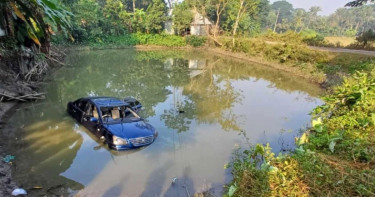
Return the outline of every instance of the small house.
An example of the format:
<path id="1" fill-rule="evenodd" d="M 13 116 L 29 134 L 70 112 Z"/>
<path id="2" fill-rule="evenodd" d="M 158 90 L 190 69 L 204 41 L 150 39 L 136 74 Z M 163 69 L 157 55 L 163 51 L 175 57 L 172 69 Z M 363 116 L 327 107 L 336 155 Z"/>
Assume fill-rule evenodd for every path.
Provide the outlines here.
<path id="1" fill-rule="evenodd" d="M 212 24 L 207 18 L 202 16 L 199 12 L 195 11 L 193 11 L 193 22 L 191 23 L 190 30 L 190 34 L 193 35 L 204 36 L 208 34 L 209 34 L 210 30 L 211 30 Z"/>
<path id="2" fill-rule="evenodd" d="M 198 11 L 194 10 L 190 11 L 193 13 L 193 20 L 190 26 L 190 28 L 186 29 L 185 35 L 191 35 L 204 36 L 208 34 L 211 30 L 212 24 L 207 18 L 202 16 Z M 169 21 L 166 21 L 164 26 L 165 28 L 165 33 L 168 34 L 175 34 L 175 30 L 173 28 L 173 21 L 171 20 L 167 20 Z M 168 17 L 169 15 L 171 19 L 172 17 L 172 10 L 169 10 L 168 13 Z"/>

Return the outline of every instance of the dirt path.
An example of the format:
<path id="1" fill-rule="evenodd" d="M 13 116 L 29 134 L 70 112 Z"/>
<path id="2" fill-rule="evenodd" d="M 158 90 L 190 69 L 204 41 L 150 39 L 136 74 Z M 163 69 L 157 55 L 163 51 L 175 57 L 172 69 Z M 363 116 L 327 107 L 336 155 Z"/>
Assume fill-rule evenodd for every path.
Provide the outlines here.
<path id="1" fill-rule="evenodd" d="M 309 48 L 317 50 L 332 52 L 337 53 L 350 53 L 364 55 L 371 56 L 375 56 L 375 51 L 358 50 L 350 49 L 337 48 L 323 47 L 317 47 L 309 46 Z"/>

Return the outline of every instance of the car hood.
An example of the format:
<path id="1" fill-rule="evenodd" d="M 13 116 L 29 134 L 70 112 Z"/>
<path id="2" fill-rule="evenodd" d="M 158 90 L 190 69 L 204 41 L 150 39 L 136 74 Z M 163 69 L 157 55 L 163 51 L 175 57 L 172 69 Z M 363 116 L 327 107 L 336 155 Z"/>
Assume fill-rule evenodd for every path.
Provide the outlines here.
<path id="1" fill-rule="evenodd" d="M 155 130 L 150 124 L 146 123 L 143 121 L 138 121 L 134 122 L 125 122 L 113 124 L 104 124 L 103 126 L 114 135 L 125 139 L 142 137 L 149 136 L 154 134 Z"/>

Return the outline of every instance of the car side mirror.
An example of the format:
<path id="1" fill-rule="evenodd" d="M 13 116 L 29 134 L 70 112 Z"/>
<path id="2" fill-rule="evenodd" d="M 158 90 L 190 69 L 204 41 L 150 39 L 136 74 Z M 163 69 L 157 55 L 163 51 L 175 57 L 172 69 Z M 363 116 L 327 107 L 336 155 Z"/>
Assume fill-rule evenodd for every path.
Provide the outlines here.
<path id="1" fill-rule="evenodd" d="M 91 117 L 90 119 L 90 123 L 91 122 L 97 123 L 98 121 L 98 119 L 94 117 Z"/>

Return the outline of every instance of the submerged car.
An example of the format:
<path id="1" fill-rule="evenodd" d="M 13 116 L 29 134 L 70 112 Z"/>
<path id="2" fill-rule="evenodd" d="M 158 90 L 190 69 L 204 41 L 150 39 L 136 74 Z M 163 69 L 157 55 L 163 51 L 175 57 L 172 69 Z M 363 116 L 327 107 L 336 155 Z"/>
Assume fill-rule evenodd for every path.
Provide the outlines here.
<path id="1" fill-rule="evenodd" d="M 73 102 L 69 102 L 67 106 L 67 110 L 70 115 L 101 139 L 112 149 L 119 150 L 131 149 L 149 145 L 154 142 L 158 134 L 154 127 L 143 120 L 136 112 L 143 106 L 138 101 L 132 98 L 121 99 L 112 97 L 88 97 L 86 98 L 81 98 Z"/>

